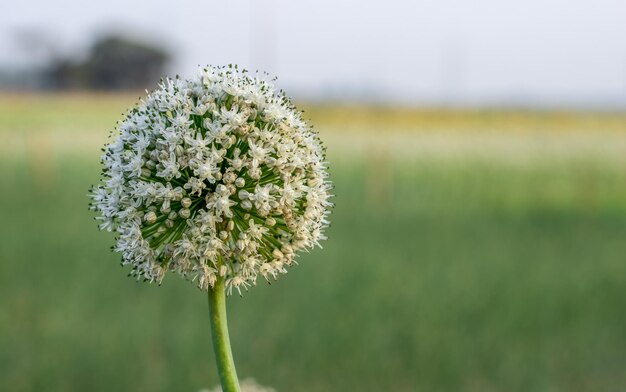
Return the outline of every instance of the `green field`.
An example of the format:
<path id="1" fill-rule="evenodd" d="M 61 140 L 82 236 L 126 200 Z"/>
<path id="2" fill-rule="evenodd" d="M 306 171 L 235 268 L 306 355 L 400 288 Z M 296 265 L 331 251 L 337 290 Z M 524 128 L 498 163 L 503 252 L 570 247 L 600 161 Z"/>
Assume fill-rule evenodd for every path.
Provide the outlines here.
<path id="1" fill-rule="evenodd" d="M 337 204 L 324 248 L 302 256 L 300 264 L 273 285 L 260 284 L 242 298 L 229 298 L 231 337 L 239 374 L 280 391 L 626 391 L 626 115 L 524 112 L 475 112 L 319 106 L 306 108 L 328 146 Z M 133 97 L 80 95 L 56 96 L 0 96 L 0 389 L 4 391 L 197 391 L 219 384 L 210 344 L 205 294 L 173 275 L 160 287 L 134 282 L 119 264 L 119 256 L 109 251 L 113 236 L 98 232 L 87 207 L 89 186 L 98 181 L 100 146 Z"/>

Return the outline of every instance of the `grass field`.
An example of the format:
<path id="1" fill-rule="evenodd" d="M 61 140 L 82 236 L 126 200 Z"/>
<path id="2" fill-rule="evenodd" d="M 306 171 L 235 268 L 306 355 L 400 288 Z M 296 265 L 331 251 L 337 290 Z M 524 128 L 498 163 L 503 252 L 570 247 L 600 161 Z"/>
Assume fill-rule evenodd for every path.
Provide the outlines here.
<path id="1" fill-rule="evenodd" d="M 566 113 L 449 111 L 317 106 L 306 109 L 328 145 L 337 202 L 324 248 L 303 256 L 298 267 L 270 287 L 263 283 L 242 297 L 229 299 L 229 320 L 239 374 L 283 391 L 624 391 L 626 385 L 626 115 Z M 113 237 L 98 231 L 87 208 L 87 190 L 98 178 L 100 149 L 113 125 L 134 98 L 126 96 L 0 96 L 0 370 L 0 391 L 198 391 L 218 384 L 210 345 L 205 294 L 172 275 L 159 287 L 133 282 L 119 265 L 119 256 L 108 251 Z"/>

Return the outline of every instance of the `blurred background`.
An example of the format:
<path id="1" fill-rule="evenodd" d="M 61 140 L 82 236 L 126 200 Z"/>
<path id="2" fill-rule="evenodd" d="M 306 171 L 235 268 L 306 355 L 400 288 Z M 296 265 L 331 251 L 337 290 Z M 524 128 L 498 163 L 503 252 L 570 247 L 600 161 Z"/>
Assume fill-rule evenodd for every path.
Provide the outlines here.
<path id="1" fill-rule="evenodd" d="M 135 283 L 119 265 L 119 255 L 109 252 L 113 237 L 99 232 L 87 207 L 89 186 L 98 182 L 100 149 L 124 112 L 165 75 L 191 76 L 198 65 L 233 63 L 279 76 L 277 84 L 292 96 L 327 144 L 337 203 L 324 248 L 303 256 L 299 266 L 270 287 L 262 283 L 242 298 L 229 298 L 229 321 L 239 375 L 283 391 L 626 391 L 626 3 L 620 0 L 332 1 L 249 0 L 236 2 L 164 1 L 48 2 L 25 0 L 3 4 L 0 17 L 0 390 L 6 391 L 198 391 L 218 384 L 210 342 L 205 295 L 173 275 L 160 287 Z"/>

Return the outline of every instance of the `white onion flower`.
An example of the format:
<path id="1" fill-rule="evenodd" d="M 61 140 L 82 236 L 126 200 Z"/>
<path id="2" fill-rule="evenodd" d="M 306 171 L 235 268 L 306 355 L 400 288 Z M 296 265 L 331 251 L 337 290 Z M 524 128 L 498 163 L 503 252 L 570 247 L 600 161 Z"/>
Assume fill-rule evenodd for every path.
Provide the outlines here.
<path id="1" fill-rule="evenodd" d="M 197 284 L 201 290 L 210 290 L 218 279 L 224 279 L 228 294 L 254 285 L 259 275 L 266 279 L 275 279 L 294 263 L 298 251 L 312 248 L 325 238 L 324 231 L 328 224 L 331 184 L 328 179 L 324 149 L 318 137 L 285 95 L 277 93 L 273 85 L 264 78 L 241 71 L 235 66 L 202 68 L 194 79 L 166 79 L 150 94 L 128 113 L 113 141 L 104 148 L 102 181 L 92 191 L 92 209 L 99 211 L 100 228 L 118 232 L 114 249 L 122 254 L 122 264 L 132 266 L 131 276 L 161 283 L 167 271 L 174 271 Z"/>

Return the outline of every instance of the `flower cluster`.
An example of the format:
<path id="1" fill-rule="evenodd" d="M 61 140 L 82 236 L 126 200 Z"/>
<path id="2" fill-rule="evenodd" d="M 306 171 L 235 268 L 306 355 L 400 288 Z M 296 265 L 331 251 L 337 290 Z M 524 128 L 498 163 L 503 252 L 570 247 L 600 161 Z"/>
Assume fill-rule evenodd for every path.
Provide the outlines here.
<path id="1" fill-rule="evenodd" d="M 272 84 L 259 75 L 252 75 L 233 66 L 202 68 L 197 77 L 189 79 L 166 79 L 131 111 L 120 125 L 115 139 L 105 147 L 102 158 L 103 176 L 100 184 L 92 189 L 92 209 L 99 211 L 100 228 L 118 232 L 114 249 L 122 254 L 122 265 L 132 265 L 131 275 L 149 281 L 161 282 L 167 271 L 174 271 L 197 284 L 203 291 L 213 286 L 217 278 L 226 280 L 227 293 L 254 285 L 259 274 L 267 280 L 287 272 L 286 267 L 294 264 L 297 251 L 314 247 L 323 238 L 331 205 L 324 149 L 318 137 L 283 93 L 276 92 Z"/>

